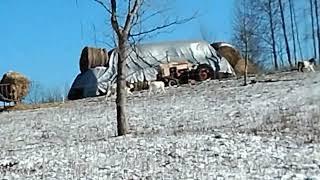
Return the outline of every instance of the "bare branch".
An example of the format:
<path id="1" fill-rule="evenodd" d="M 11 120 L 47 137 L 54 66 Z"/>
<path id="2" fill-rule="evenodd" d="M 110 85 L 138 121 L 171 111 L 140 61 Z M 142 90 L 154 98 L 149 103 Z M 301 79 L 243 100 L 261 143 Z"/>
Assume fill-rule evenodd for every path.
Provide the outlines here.
<path id="1" fill-rule="evenodd" d="M 129 36 L 133 37 L 142 35 L 151 33 L 157 31 L 158 31 L 162 29 L 168 28 L 175 25 L 183 24 L 192 20 L 195 19 L 196 16 L 194 14 L 194 16 L 187 18 L 173 21 L 169 23 L 168 23 L 158 26 L 155 27 L 145 31 L 133 34 L 129 34 Z"/>
<path id="2" fill-rule="evenodd" d="M 137 13 L 142 2 L 141 0 L 136 0 L 134 1 L 134 5 L 132 9 L 132 11 L 131 9 L 129 13 L 128 11 L 127 17 L 125 22 L 124 31 L 127 34 L 129 34 L 129 32 L 132 26 L 131 25 L 133 24 L 131 24 L 133 20 L 134 16 L 136 16 Z M 130 8 L 130 4 L 129 2 L 129 6 Z"/>
<path id="3" fill-rule="evenodd" d="M 108 13 L 112 14 L 112 13 L 105 3 L 104 3 L 100 0 L 93 0 L 102 6 Z"/>
<path id="4" fill-rule="evenodd" d="M 117 19 L 117 7 L 116 0 L 111 0 L 111 24 L 114 30 L 117 33 L 118 37 L 121 37 L 121 33 Z"/>
<path id="5" fill-rule="evenodd" d="M 162 13 L 166 12 L 167 11 L 169 10 L 167 9 L 163 9 L 156 11 L 153 13 L 149 15 L 142 19 L 143 18 L 138 18 L 141 17 L 143 17 L 143 14 L 139 15 L 138 13 L 137 16 L 139 16 L 137 19 L 136 17 L 136 21 L 134 22 L 133 23 L 132 27 L 133 27 L 139 23 L 139 22 L 142 23 L 140 22 L 145 22 L 154 17 L 161 14 Z"/>

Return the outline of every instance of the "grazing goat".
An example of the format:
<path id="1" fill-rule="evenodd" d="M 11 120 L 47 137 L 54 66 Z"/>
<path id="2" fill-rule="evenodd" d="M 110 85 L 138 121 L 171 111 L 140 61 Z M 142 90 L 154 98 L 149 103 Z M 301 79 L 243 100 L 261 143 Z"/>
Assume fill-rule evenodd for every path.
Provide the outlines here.
<path id="1" fill-rule="evenodd" d="M 300 72 L 304 72 L 303 69 L 305 68 L 309 71 L 315 72 L 314 67 L 316 64 L 316 63 L 314 58 L 309 59 L 311 60 L 305 61 L 299 61 L 298 64 L 298 71 Z"/>
<path id="2" fill-rule="evenodd" d="M 163 81 L 148 81 L 149 89 L 149 95 L 151 94 L 151 90 L 152 91 L 158 92 L 160 89 L 163 93 L 167 92 L 165 90 L 165 85 Z"/>

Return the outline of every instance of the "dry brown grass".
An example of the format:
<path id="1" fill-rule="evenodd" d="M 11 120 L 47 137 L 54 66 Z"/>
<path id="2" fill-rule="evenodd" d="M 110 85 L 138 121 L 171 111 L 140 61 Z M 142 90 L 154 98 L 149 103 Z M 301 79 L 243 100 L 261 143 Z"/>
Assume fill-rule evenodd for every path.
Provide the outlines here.
<path id="1" fill-rule="evenodd" d="M 243 75 L 245 71 L 245 61 L 246 60 L 243 59 L 239 60 L 235 67 L 234 68 L 234 69 L 236 73 L 236 74 L 241 75 Z M 258 71 L 256 67 L 249 61 L 248 62 L 247 69 L 247 73 L 250 74 L 256 74 Z"/>
<path id="2" fill-rule="evenodd" d="M 4 108 L 5 107 L 0 107 L 0 112 L 3 111 L 15 111 L 26 110 L 30 110 L 44 108 L 58 107 L 64 105 L 61 103 L 50 103 L 34 104 L 27 104 L 19 103 L 21 104 L 17 104 L 14 106 L 8 106 Z"/>

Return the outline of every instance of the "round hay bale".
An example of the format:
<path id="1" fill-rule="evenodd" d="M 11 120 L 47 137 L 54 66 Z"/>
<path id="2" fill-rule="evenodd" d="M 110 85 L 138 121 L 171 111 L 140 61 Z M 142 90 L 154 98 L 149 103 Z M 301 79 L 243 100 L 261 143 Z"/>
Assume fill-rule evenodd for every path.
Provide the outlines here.
<path id="1" fill-rule="evenodd" d="M 109 57 L 108 56 L 108 52 L 103 48 L 99 48 L 85 47 L 82 51 L 79 64 L 81 73 L 82 73 L 89 69 L 89 68 L 93 68 L 99 66 L 105 66 L 105 65 L 108 61 Z"/>
<path id="2" fill-rule="evenodd" d="M 242 59 L 241 60 L 240 59 L 234 68 L 235 71 L 237 75 L 243 75 L 245 71 L 245 61 L 246 60 Z M 247 69 L 247 73 L 250 74 L 256 74 L 257 72 L 257 67 L 249 61 L 248 60 Z"/>
<path id="3" fill-rule="evenodd" d="M 17 72 L 14 72 L 10 71 L 6 73 L 5 73 L 2 78 L 0 82 L 0 84 L 9 84 L 9 88 L 5 90 L 7 91 L 2 92 L 4 97 L 8 99 L 12 100 L 16 102 L 19 102 L 28 94 L 29 90 L 30 81 L 23 75 Z"/>

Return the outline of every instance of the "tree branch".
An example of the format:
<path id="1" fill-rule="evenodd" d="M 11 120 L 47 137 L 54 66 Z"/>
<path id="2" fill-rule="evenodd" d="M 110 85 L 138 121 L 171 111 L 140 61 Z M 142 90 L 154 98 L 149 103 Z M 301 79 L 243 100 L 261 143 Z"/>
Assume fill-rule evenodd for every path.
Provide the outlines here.
<path id="1" fill-rule="evenodd" d="M 133 24 L 131 24 L 134 17 L 135 16 L 136 16 L 140 6 L 142 2 L 142 0 L 136 0 L 134 1 L 134 5 L 133 7 L 127 15 L 124 27 L 124 32 L 127 34 L 129 34 L 130 30 L 132 26 L 131 25 Z M 129 3 L 129 8 L 130 6 L 130 1 Z"/>
<path id="2" fill-rule="evenodd" d="M 94 1 L 102 6 L 108 13 L 112 14 L 111 10 L 107 7 L 107 5 L 100 0 L 94 0 Z"/>
<path id="3" fill-rule="evenodd" d="M 129 34 L 129 36 L 133 37 L 142 35 L 150 33 L 166 28 L 170 27 L 174 25 L 184 24 L 185 23 L 190 21 L 195 18 L 195 16 L 191 16 L 193 17 L 183 19 L 181 20 L 176 20 L 166 24 L 158 26 L 155 27 L 145 31 L 133 34 Z"/>
<path id="4" fill-rule="evenodd" d="M 122 33 L 119 26 L 117 19 L 117 7 L 116 0 L 111 0 L 111 24 L 115 32 L 117 33 L 118 37 L 121 37 Z"/>

